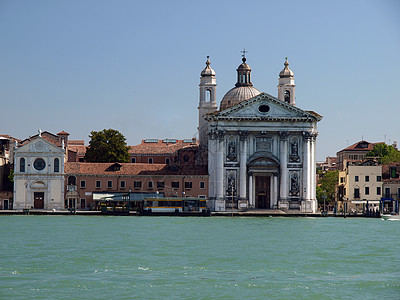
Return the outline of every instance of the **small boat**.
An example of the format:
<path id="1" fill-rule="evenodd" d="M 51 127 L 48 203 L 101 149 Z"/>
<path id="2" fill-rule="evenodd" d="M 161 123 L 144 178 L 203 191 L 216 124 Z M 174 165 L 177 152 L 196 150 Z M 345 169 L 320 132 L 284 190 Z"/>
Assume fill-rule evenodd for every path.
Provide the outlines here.
<path id="1" fill-rule="evenodd" d="M 383 215 L 381 217 L 385 220 L 400 220 L 400 215 L 399 215 L 395 213 L 390 213 L 392 214 L 381 214 Z"/>

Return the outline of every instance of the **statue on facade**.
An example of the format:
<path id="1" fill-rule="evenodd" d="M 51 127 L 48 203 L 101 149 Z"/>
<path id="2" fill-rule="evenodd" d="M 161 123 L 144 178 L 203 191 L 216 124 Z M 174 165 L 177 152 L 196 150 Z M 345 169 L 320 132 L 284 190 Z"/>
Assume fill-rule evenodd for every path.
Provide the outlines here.
<path id="1" fill-rule="evenodd" d="M 236 159 L 236 145 L 235 141 L 230 141 L 228 145 L 228 153 L 227 158 L 231 161 L 235 161 Z"/>
<path id="2" fill-rule="evenodd" d="M 297 173 L 293 173 L 291 176 L 290 181 L 290 192 L 291 196 L 298 196 L 299 194 L 299 186 L 298 177 Z"/>
<path id="3" fill-rule="evenodd" d="M 299 150 L 298 152 L 299 145 L 298 147 L 298 142 L 297 138 L 293 138 L 290 144 L 290 161 L 293 162 L 298 162 L 300 160 L 299 155 Z"/>

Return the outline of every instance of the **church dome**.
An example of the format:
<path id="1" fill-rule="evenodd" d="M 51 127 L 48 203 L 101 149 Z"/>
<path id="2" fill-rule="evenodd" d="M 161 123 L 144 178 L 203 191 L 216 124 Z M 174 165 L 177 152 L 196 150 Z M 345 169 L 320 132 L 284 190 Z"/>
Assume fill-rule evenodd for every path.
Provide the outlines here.
<path id="1" fill-rule="evenodd" d="M 252 98 L 262 93 L 255 88 L 251 82 L 251 70 L 250 66 L 246 63 L 246 59 L 244 56 L 242 59 L 242 63 L 237 69 L 237 77 L 238 79 L 235 87 L 228 91 L 222 99 L 220 105 L 220 110 L 224 110 L 233 106 L 241 102 Z"/>
<path id="2" fill-rule="evenodd" d="M 223 98 L 220 104 L 220 110 L 224 110 L 233 106 L 241 102 L 252 98 L 260 94 L 261 94 L 261 92 L 252 86 L 242 86 L 238 87 L 235 87 L 228 91 Z"/>
<path id="3" fill-rule="evenodd" d="M 214 76 L 216 75 L 215 71 L 210 67 L 211 62 L 210 64 L 209 56 L 207 56 L 206 67 L 202 70 L 201 75 L 202 77 L 207 76 Z"/>
<path id="4" fill-rule="evenodd" d="M 282 78 L 290 77 L 294 77 L 294 75 L 293 71 L 288 68 L 289 64 L 287 60 L 287 57 L 286 60 L 284 64 L 285 66 L 283 70 L 279 73 L 279 77 Z"/>

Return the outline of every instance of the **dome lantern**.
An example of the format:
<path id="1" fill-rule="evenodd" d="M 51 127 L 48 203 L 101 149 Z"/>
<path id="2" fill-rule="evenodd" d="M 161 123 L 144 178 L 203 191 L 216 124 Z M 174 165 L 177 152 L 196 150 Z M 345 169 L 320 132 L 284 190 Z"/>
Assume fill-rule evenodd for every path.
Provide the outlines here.
<path id="1" fill-rule="evenodd" d="M 221 101 L 220 106 L 220 110 L 224 110 L 233 106 L 241 102 L 252 98 L 260 94 L 261 92 L 255 88 L 251 82 L 251 70 L 250 66 L 246 62 L 246 58 L 244 53 L 243 55 L 242 62 L 237 69 L 237 82 L 233 88 L 227 92 Z M 243 52 L 248 52 L 244 50 Z"/>

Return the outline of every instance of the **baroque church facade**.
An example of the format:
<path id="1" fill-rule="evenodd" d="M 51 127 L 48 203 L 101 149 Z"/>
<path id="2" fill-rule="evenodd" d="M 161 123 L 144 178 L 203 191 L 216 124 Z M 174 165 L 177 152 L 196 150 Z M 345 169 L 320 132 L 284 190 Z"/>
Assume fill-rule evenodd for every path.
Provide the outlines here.
<path id="1" fill-rule="evenodd" d="M 323 118 L 315 112 L 303 110 L 295 106 L 295 92 L 294 73 L 290 70 L 287 58 L 284 64 L 284 69 L 279 73 L 278 97 L 258 91 L 251 82 L 251 69 L 244 56 L 237 70 L 237 84 L 224 95 L 218 107 L 216 100 L 216 75 L 208 58 L 200 79 L 199 120 L 199 136 L 200 146 L 208 151 L 209 189 L 209 198 L 210 208 L 215 211 L 224 211 L 234 209 L 295 209 L 305 213 L 313 213 L 317 212 L 316 187 L 316 151 L 317 123 Z"/>

